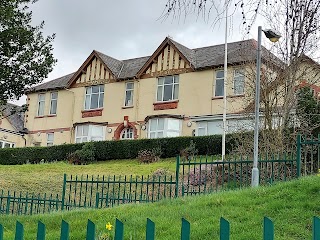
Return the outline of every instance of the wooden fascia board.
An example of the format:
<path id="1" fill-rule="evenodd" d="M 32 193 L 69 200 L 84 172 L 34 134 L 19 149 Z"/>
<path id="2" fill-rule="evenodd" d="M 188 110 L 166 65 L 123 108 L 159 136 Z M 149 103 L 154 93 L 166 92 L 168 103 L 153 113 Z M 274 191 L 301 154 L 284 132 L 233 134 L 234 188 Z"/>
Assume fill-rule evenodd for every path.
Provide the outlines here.
<path id="1" fill-rule="evenodd" d="M 169 38 L 166 38 L 159 46 L 156 50 L 150 57 L 148 60 L 137 73 L 137 78 L 140 78 L 144 71 L 148 70 L 147 69 L 154 60 L 166 46 L 168 44 L 175 49 L 183 59 L 184 61 L 188 62 L 192 69 L 194 70 L 194 68 L 190 61 L 188 60 L 187 59 L 178 49 L 170 40 Z"/>
<path id="2" fill-rule="evenodd" d="M 73 83 L 79 76 L 81 74 L 84 72 L 86 72 L 85 68 L 90 64 L 94 57 L 98 58 L 102 63 L 105 68 L 111 73 L 115 80 L 116 78 L 112 72 L 107 66 L 104 62 L 96 52 L 94 49 L 93 52 L 89 55 L 85 61 L 75 73 L 68 82 L 66 88 L 69 88 Z"/>

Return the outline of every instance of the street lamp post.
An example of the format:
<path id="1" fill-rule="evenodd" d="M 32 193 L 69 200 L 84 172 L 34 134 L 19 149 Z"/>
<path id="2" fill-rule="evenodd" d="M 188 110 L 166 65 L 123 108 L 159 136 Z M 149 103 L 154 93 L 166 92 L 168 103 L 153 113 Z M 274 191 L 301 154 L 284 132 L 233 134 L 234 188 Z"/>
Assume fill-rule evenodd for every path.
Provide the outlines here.
<path id="1" fill-rule="evenodd" d="M 271 30 L 262 30 L 262 26 L 258 26 L 258 37 L 257 58 L 257 64 L 256 62 L 257 68 L 256 74 L 255 103 L 255 116 L 254 137 L 254 155 L 252 173 L 252 179 L 251 183 L 252 187 L 255 187 L 259 185 L 259 179 L 258 158 L 258 149 L 259 127 L 259 116 L 260 94 L 260 81 L 261 59 L 261 39 L 262 31 L 264 32 L 266 37 L 272 42 L 277 42 L 281 36 L 273 31 Z"/>

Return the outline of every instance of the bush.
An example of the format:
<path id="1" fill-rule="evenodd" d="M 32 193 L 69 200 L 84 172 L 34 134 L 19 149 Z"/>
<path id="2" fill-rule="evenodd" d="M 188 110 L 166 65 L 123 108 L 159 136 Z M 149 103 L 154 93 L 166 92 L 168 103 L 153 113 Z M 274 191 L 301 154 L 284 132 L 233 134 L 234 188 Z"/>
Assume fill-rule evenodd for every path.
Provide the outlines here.
<path id="1" fill-rule="evenodd" d="M 103 161 L 113 159 L 130 159 L 137 158 L 140 150 L 147 149 L 153 149 L 160 148 L 162 152 L 161 157 L 166 158 L 178 156 L 181 150 L 190 146 L 191 140 L 200 155 L 216 155 L 221 154 L 221 135 L 212 135 L 210 136 L 188 137 L 165 138 L 157 139 L 125 140 L 115 141 L 108 141 L 92 142 L 90 146 L 94 146 L 93 152 L 94 150 L 94 160 L 99 161 Z M 0 164 L 5 165 L 9 165 L 24 164 L 28 162 L 33 163 L 38 163 L 41 161 L 47 162 L 62 161 L 67 160 L 70 154 L 82 149 L 85 144 L 67 144 L 48 147 L 38 147 L 12 148 L 0 149 Z M 228 154 L 240 141 L 234 141 L 234 135 L 228 134 L 227 137 L 226 150 Z M 83 153 L 88 159 L 92 159 L 90 153 Z"/>
<path id="2" fill-rule="evenodd" d="M 182 159 L 182 161 L 186 160 L 190 160 L 194 158 L 194 156 L 198 153 L 198 149 L 197 151 L 195 144 L 192 139 L 189 146 L 185 148 L 180 151 L 180 155 Z"/>
<path id="3" fill-rule="evenodd" d="M 95 161 L 95 151 L 96 153 L 95 147 L 93 142 L 88 142 L 83 145 L 81 150 L 77 150 L 74 152 L 69 154 L 68 157 L 68 162 L 71 164 L 79 165 L 80 164 L 87 164 L 91 163 Z"/>
<path id="4" fill-rule="evenodd" d="M 158 147 L 148 150 L 149 149 L 141 150 L 138 153 L 138 160 L 142 163 L 150 163 L 155 162 L 159 160 L 162 153 L 160 147 Z"/>

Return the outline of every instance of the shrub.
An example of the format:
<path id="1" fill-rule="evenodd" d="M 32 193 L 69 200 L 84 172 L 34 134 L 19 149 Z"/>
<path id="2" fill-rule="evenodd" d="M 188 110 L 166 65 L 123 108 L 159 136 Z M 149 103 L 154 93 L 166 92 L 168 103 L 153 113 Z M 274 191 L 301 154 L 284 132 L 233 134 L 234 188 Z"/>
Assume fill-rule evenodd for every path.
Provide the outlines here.
<path id="1" fill-rule="evenodd" d="M 142 163 L 150 163 L 155 162 L 159 160 L 162 152 L 160 147 L 157 147 L 150 150 L 146 149 L 144 150 L 140 150 L 138 153 L 138 160 Z"/>
<path id="2" fill-rule="evenodd" d="M 190 160 L 194 158 L 194 156 L 198 153 L 198 149 L 197 151 L 195 144 L 191 139 L 189 146 L 185 148 L 180 151 L 180 155 L 182 159 L 182 161 L 186 160 Z"/>
<path id="3" fill-rule="evenodd" d="M 88 142 L 83 145 L 81 150 L 77 150 L 74 152 L 69 154 L 68 157 L 68 161 L 69 163 L 78 165 L 81 164 L 88 164 L 93 162 L 94 160 L 95 162 L 95 151 L 96 153 L 95 147 L 93 142 Z"/>

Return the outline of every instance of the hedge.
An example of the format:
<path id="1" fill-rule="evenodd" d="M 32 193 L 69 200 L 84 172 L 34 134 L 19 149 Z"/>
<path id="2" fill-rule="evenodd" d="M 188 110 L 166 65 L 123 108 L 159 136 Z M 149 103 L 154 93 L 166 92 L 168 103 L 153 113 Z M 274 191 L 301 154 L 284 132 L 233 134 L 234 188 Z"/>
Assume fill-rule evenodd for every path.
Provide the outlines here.
<path id="1" fill-rule="evenodd" d="M 221 135 L 210 135 L 212 136 L 190 137 L 178 137 L 172 138 L 150 139 L 133 140 L 111 141 L 106 141 L 94 142 L 96 151 L 95 154 L 96 161 L 103 161 L 113 159 L 132 159 L 137 157 L 139 150 L 150 149 L 157 147 L 161 147 L 162 153 L 161 157 L 163 158 L 176 157 L 180 152 L 180 150 L 185 148 L 190 145 L 191 139 L 195 144 L 199 155 L 214 155 L 221 154 Z M 14 148 L 6 148 L 0 150 L 0 165 L 13 165 L 29 163 L 38 163 L 42 161 L 47 162 L 62 161 L 67 159 L 68 154 L 82 148 L 83 144 L 63 144 L 65 145 L 60 145 L 48 147 L 36 147 Z M 230 151 L 234 142 L 231 134 L 227 135 L 226 148 L 226 152 Z"/>

